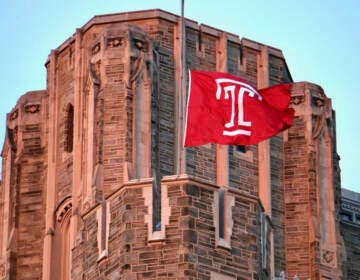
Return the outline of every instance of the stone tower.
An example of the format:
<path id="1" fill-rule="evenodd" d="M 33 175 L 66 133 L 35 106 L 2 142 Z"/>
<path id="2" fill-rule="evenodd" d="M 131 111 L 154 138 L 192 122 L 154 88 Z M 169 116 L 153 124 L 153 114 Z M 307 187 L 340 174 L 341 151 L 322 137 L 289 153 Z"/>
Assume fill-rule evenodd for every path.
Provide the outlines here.
<path id="1" fill-rule="evenodd" d="M 46 280 L 89 279 L 270 279 L 283 273 L 291 277 L 297 275 L 302 279 L 342 279 L 341 239 L 338 233 L 338 204 L 340 184 L 335 139 L 335 121 L 329 101 L 319 87 L 306 83 L 295 84 L 292 103 L 297 113 L 293 128 L 270 139 L 249 147 L 225 146 L 212 144 L 184 149 L 181 141 L 182 113 L 178 105 L 184 98 L 181 84 L 182 66 L 180 59 L 181 17 L 159 10 L 95 16 L 66 41 L 51 52 L 46 63 L 47 75 L 47 90 L 24 94 L 7 117 L 7 133 L 2 153 L 3 165 L 0 199 L 1 261 L 0 279 L 42 279 Z M 246 79 L 259 88 L 281 83 L 291 83 L 292 79 L 281 50 L 277 49 L 186 19 L 185 23 L 186 69 L 227 72 Z"/>
<path id="2" fill-rule="evenodd" d="M 285 153 L 284 183 L 285 193 L 284 201 L 285 209 L 285 236 L 287 271 L 290 275 L 296 274 L 304 279 L 342 279 L 343 243 L 340 233 L 339 215 L 341 192 L 340 183 L 339 158 L 336 152 L 336 137 L 335 114 L 332 108 L 330 99 L 326 97 L 321 87 L 308 83 L 295 83 L 292 89 L 292 103 L 296 111 L 293 127 L 287 131 L 287 140 L 284 145 Z"/>

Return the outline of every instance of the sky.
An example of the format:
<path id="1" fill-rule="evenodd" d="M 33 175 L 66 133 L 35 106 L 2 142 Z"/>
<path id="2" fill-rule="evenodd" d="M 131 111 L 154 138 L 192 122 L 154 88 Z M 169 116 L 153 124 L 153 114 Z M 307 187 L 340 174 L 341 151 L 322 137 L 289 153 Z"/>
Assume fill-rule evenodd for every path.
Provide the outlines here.
<path id="1" fill-rule="evenodd" d="M 274 47 L 281 49 L 283 53 L 294 82 L 306 81 L 320 85 L 331 100 L 336 114 L 337 147 L 340 157 L 341 181 L 343 187 L 360 193 L 360 150 L 357 145 L 360 139 L 359 125 L 360 117 L 360 77 L 359 73 L 360 61 L 360 18 L 358 14 L 360 7 L 360 1 L 356 0 L 247 0 L 223 0 L 219 1 L 199 0 L 185 0 L 185 17 L 204 24 Z M 46 73 L 44 65 L 51 50 L 56 48 L 72 35 L 95 15 L 152 9 L 161 9 L 179 15 L 181 14 L 181 0 L 64 0 L 60 1 L 48 0 L 0 0 L 0 24 L 1 28 L 0 43 L 0 118 L 0 144 L 4 143 L 6 114 L 12 110 L 20 96 L 29 91 L 46 89 Z"/>

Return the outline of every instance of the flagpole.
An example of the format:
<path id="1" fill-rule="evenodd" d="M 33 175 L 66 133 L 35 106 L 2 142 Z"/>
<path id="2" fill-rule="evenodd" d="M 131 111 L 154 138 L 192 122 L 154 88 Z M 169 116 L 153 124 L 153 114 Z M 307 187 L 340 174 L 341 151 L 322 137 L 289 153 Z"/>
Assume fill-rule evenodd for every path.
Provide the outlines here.
<path id="1" fill-rule="evenodd" d="M 184 132 L 185 98 L 186 97 L 185 86 L 185 30 L 184 7 L 184 0 L 181 0 L 181 10 L 180 43 L 180 59 L 179 63 L 180 77 L 179 91 L 178 104 L 178 115 L 179 113 L 177 140 L 177 161 L 178 161 L 176 169 L 176 174 L 179 175 L 185 172 L 185 154 L 183 144 Z"/>

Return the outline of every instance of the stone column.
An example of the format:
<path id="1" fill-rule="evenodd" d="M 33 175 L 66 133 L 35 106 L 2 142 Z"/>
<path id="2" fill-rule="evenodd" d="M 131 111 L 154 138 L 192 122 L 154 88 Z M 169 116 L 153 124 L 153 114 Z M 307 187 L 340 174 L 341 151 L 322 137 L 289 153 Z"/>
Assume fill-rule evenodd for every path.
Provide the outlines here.
<path id="1" fill-rule="evenodd" d="M 56 182 L 56 152 L 55 152 L 58 136 L 55 129 L 58 127 L 57 116 L 56 87 L 56 52 L 54 49 L 50 54 L 48 65 L 48 81 L 47 88 L 49 99 L 49 115 L 48 122 L 49 120 L 48 133 L 48 155 L 47 160 L 48 164 L 46 180 L 46 199 L 45 222 L 45 231 L 43 255 L 43 266 L 42 279 L 47 280 L 51 279 L 52 244 L 54 229 L 55 190 Z"/>
<path id="2" fill-rule="evenodd" d="M 216 147 L 216 184 L 221 187 L 228 186 L 229 184 L 229 170 L 228 145 L 223 145 L 217 144 Z M 217 61 L 216 70 L 220 72 L 228 72 L 227 65 L 227 35 L 223 32 L 218 40 L 217 45 L 217 58 L 216 56 Z"/>

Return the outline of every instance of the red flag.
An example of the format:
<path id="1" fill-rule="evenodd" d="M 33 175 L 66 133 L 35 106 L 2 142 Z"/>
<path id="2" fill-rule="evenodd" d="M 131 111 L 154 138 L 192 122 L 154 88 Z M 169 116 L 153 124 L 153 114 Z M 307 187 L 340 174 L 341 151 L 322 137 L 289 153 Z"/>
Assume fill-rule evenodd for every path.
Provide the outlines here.
<path id="1" fill-rule="evenodd" d="M 221 144 L 246 145 L 252 145 L 271 137 L 291 126 L 294 114 L 294 110 L 288 107 L 290 100 L 290 84 L 282 84 L 267 88 L 258 90 L 245 80 L 226 73 L 198 71 L 190 70 L 189 78 L 189 92 L 187 108 L 187 115 L 184 146 L 196 146 L 205 144 L 211 142 Z"/>

